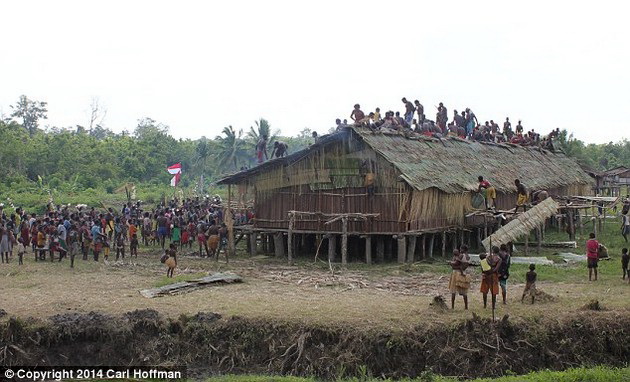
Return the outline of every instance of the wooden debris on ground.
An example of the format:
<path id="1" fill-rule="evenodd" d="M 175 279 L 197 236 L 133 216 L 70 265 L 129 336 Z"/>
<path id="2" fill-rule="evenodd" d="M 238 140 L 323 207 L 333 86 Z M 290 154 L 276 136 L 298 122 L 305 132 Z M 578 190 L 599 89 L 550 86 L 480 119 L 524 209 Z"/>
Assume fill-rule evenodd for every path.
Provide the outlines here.
<path id="1" fill-rule="evenodd" d="M 546 257 L 519 257 L 511 256 L 511 264 L 526 264 L 547 265 L 552 265 L 555 263 Z M 478 254 L 470 254 L 470 264 L 476 265 L 480 264 L 480 259 Z"/>
<path id="2" fill-rule="evenodd" d="M 585 262 L 588 260 L 587 259 L 586 255 L 580 255 L 572 253 L 558 253 L 558 256 L 562 257 L 562 258 L 565 263 Z"/>
<path id="3" fill-rule="evenodd" d="M 263 272 L 252 270 L 250 276 L 263 279 L 272 282 L 303 287 L 322 288 L 331 288 L 341 292 L 357 289 L 368 289 L 403 295 L 425 295 L 438 293 L 446 288 L 448 281 L 448 276 L 421 275 L 401 276 L 385 276 L 375 280 L 360 272 L 345 271 L 341 273 L 324 272 L 320 270 L 301 270 L 288 268 L 286 269 L 276 269 Z"/>
<path id="4" fill-rule="evenodd" d="M 156 288 L 141 290 L 140 293 L 143 297 L 149 298 L 186 293 L 203 288 L 204 287 L 219 284 L 242 282 L 242 278 L 236 274 L 222 273 L 214 273 L 214 274 L 203 277 L 199 279 L 188 281 L 179 282 Z"/>
<path id="5" fill-rule="evenodd" d="M 541 242 L 540 246 L 544 248 L 577 248 L 577 242 L 575 241 L 566 241 L 564 242 Z M 514 245 L 523 246 L 526 244 L 523 242 L 515 242 Z"/>

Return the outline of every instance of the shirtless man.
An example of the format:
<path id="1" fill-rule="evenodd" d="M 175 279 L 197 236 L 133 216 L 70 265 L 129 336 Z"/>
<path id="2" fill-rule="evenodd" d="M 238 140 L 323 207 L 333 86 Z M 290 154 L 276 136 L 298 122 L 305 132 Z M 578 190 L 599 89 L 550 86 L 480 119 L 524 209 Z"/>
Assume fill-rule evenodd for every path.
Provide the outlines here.
<path id="1" fill-rule="evenodd" d="M 287 151 L 288 147 L 286 143 L 278 141 L 274 141 L 274 147 L 272 151 L 271 157 L 273 158 L 275 152 L 275 157 L 277 158 L 284 157 Z"/>
<path id="2" fill-rule="evenodd" d="M 418 117 L 418 123 L 420 126 L 424 123 L 425 117 L 424 112 L 424 108 L 422 104 L 417 100 L 415 100 L 414 103 Z"/>
<path id="3" fill-rule="evenodd" d="M 492 296 L 492 309 L 496 309 L 496 299 L 499 292 L 499 271 L 502 261 L 499 255 L 500 249 L 498 246 L 493 246 L 491 254 L 485 259 L 490 267 L 490 269 L 482 272 L 482 280 L 480 290 L 483 295 L 483 300 L 484 308 L 487 308 L 487 295 L 489 291 Z"/>
<path id="4" fill-rule="evenodd" d="M 532 204 L 534 205 L 538 204 L 543 201 L 549 197 L 548 192 L 545 190 L 539 190 L 535 191 L 532 191 L 531 196 Z"/>
<path id="5" fill-rule="evenodd" d="M 516 133 L 519 134 L 523 134 L 523 127 L 521 123 L 521 120 L 519 120 L 517 125 L 515 129 Z"/>
<path id="6" fill-rule="evenodd" d="M 515 185 L 517 189 L 518 196 L 517 197 L 517 201 L 516 205 L 515 212 L 518 212 L 519 207 L 523 206 L 523 210 L 525 213 L 526 209 L 526 202 L 527 204 L 529 198 L 528 195 L 527 189 L 524 184 L 521 183 L 519 179 L 515 179 Z"/>
<path id="7" fill-rule="evenodd" d="M 164 249 L 165 241 L 165 239 L 168 233 L 167 225 L 169 220 L 165 217 L 163 212 L 159 212 L 161 213 L 157 219 L 157 227 L 158 239 L 160 242 L 162 249 Z"/>
<path id="8" fill-rule="evenodd" d="M 503 133 L 507 135 L 508 131 L 511 131 L 511 124 L 509 120 L 509 117 L 506 117 L 506 119 L 503 125 Z"/>
<path id="9" fill-rule="evenodd" d="M 365 114 L 360 109 L 360 104 L 356 104 L 355 103 L 354 108 L 350 116 L 351 119 L 356 123 L 357 123 L 365 118 Z"/>

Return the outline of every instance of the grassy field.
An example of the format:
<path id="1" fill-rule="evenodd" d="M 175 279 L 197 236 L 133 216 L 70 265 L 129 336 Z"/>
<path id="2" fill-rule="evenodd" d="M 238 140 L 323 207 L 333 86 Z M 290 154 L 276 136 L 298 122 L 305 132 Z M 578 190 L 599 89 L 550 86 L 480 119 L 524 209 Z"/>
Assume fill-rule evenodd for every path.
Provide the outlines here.
<path id="1" fill-rule="evenodd" d="M 543 371 L 530 373 L 525 375 L 513 376 L 508 376 L 496 378 L 487 378 L 468 380 L 470 382 L 607 382 L 611 381 L 619 382 L 630 381 L 630 368 L 622 368 L 622 369 L 602 367 L 594 367 L 592 368 L 575 368 L 560 372 L 550 371 Z M 229 375 L 220 377 L 210 378 L 205 381 L 210 382 L 317 382 L 317 379 L 292 377 L 264 376 L 236 375 Z M 413 379 L 404 379 L 399 381 L 408 382 L 456 382 L 460 379 L 438 376 L 428 373 L 421 377 Z M 373 382 L 380 381 L 384 382 L 393 381 L 389 380 L 365 378 L 356 378 L 354 379 L 339 379 L 338 382 Z"/>
<path id="2" fill-rule="evenodd" d="M 226 264 L 224 259 L 217 261 L 190 256 L 180 256 L 175 279 L 166 279 L 164 266 L 159 262 L 160 248 L 141 248 L 138 259 L 113 262 L 76 260 L 75 268 L 71 269 L 67 260 L 60 262 L 35 262 L 30 252 L 21 267 L 14 258 L 10 264 L 0 264 L 0 293 L 6 297 L 0 307 L 15 316 L 46 316 L 70 311 L 83 312 L 95 311 L 121 313 L 140 308 L 151 308 L 171 317 L 203 311 L 212 311 L 223 315 L 284 320 L 327 325 L 354 325 L 402 330 L 418 325 L 447 323 L 471 317 L 472 312 L 484 317 L 491 317 L 491 311 L 483 308 L 479 288 L 479 271 L 474 269 L 474 281 L 471 287 L 469 312 L 463 310 L 461 299 L 457 299 L 455 311 L 436 310 L 429 305 L 435 295 L 442 295 L 448 299 L 448 278 L 450 271 L 444 259 L 402 265 L 393 263 L 371 266 L 353 262 L 344 268 L 335 263 L 333 273 L 326 262 L 313 263 L 312 259 L 300 258 L 297 266 L 289 267 L 282 260 L 262 255 L 251 257 L 244 254 L 244 248 L 239 248 L 239 255 Z M 590 300 L 596 299 L 609 311 L 630 311 L 627 300 L 630 284 L 621 280 L 619 256 L 623 240 L 616 230 L 617 223 L 610 222 L 601 239 L 609 248 L 613 260 L 600 262 L 600 280 L 589 283 L 585 264 L 538 266 L 539 289 L 554 297 L 554 301 L 542 302 L 532 305 L 520 303 L 527 265 L 512 265 L 507 306 L 499 304 L 496 314 L 527 319 L 543 316 L 560 317 L 578 311 Z M 198 277 L 214 271 L 235 272 L 244 278 L 244 283 L 210 287 L 187 294 L 146 300 L 139 294 L 139 290 Z M 580 248 L 571 251 L 583 254 L 583 238 L 579 238 Z M 540 254 L 552 256 L 553 251 L 545 250 Z M 558 234 L 548 233 L 548 240 Z"/>

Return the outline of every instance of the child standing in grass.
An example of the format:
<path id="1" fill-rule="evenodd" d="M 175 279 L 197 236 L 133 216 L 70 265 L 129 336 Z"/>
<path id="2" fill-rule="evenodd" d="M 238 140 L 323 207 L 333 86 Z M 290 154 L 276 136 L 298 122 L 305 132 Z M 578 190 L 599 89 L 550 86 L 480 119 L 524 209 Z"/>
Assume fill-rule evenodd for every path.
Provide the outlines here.
<path id="1" fill-rule="evenodd" d="M 137 259 L 137 254 L 139 243 L 137 236 L 138 235 L 134 233 L 131 239 L 130 244 L 130 257 L 131 257 L 135 256 Z"/>
<path id="2" fill-rule="evenodd" d="M 107 236 L 105 236 L 101 239 L 103 240 L 102 244 L 104 255 L 104 259 L 107 260 L 110 252 L 110 248 L 109 239 Z"/>
<path id="3" fill-rule="evenodd" d="M 125 248 L 124 244 L 125 239 L 123 234 L 121 233 L 120 233 L 116 235 L 115 241 L 116 257 L 116 261 L 118 261 L 121 256 L 124 261 L 125 253 Z"/>
<path id="4" fill-rule="evenodd" d="M 23 263 L 23 256 L 25 251 L 25 247 L 23 243 L 23 238 L 19 238 L 18 241 L 17 250 L 19 265 L 22 265 Z"/>
<path id="5" fill-rule="evenodd" d="M 628 248 L 623 248 L 622 250 L 622 254 L 621 261 L 623 274 L 622 279 L 626 280 L 626 276 L 628 276 L 629 283 L 630 281 L 630 275 L 628 267 L 629 269 L 630 256 L 628 253 Z"/>
<path id="6" fill-rule="evenodd" d="M 535 283 L 537 278 L 537 275 L 535 271 L 535 264 L 530 264 L 529 268 L 530 271 L 526 273 L 526 285 L 522 297 L 522 303 L 528 293 L 531 297 L 531 301 L 534 305 L 536 291 L 536 287 Z"/>

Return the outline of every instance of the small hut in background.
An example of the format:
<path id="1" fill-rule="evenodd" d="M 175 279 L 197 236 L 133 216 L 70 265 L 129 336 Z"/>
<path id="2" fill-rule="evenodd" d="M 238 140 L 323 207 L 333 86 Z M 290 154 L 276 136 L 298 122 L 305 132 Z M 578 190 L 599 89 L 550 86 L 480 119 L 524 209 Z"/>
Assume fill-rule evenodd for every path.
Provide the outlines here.
<path id="1" fill-rule="evenodd" d="M 593 181 L 576 162 L 562 153 L 510 144 L 485 143 L 452 138 L 437 139 L 423 136 L 376 132 L 366 128 L 351 127 L 323 137 L 306 149 L 221 179 L 218 184 L 230 185 L 231 201 L 253 201 L 255 216 L 253 224 L 237 227 L 237 231 L 252 235 L 253 251 L 256 252 L 256 237 L 260 236 L 263 247 L 268 250 L 273 247 L 278 257 L 288 253 L 289 261 L 299 252 L 310 253 L 327 251 L 330 259 L 335 260 L 340 252 L 342 262 L 363 259 L 370 264 L 374 252 L 378 261 L 394 258 L 401 262 L 432 256 L 435 248 L 441 248 L 442 253 L 465 242 L 480 242 L 489 232 L 480 216 L 470 216 L 480 174 L 497 189 L 497 209 L 506 210 L 514 207 L 516 198 L 514 180 L 518 178 L 531 190 L 547 190 L 550 196 L 591 195 Z"/>

